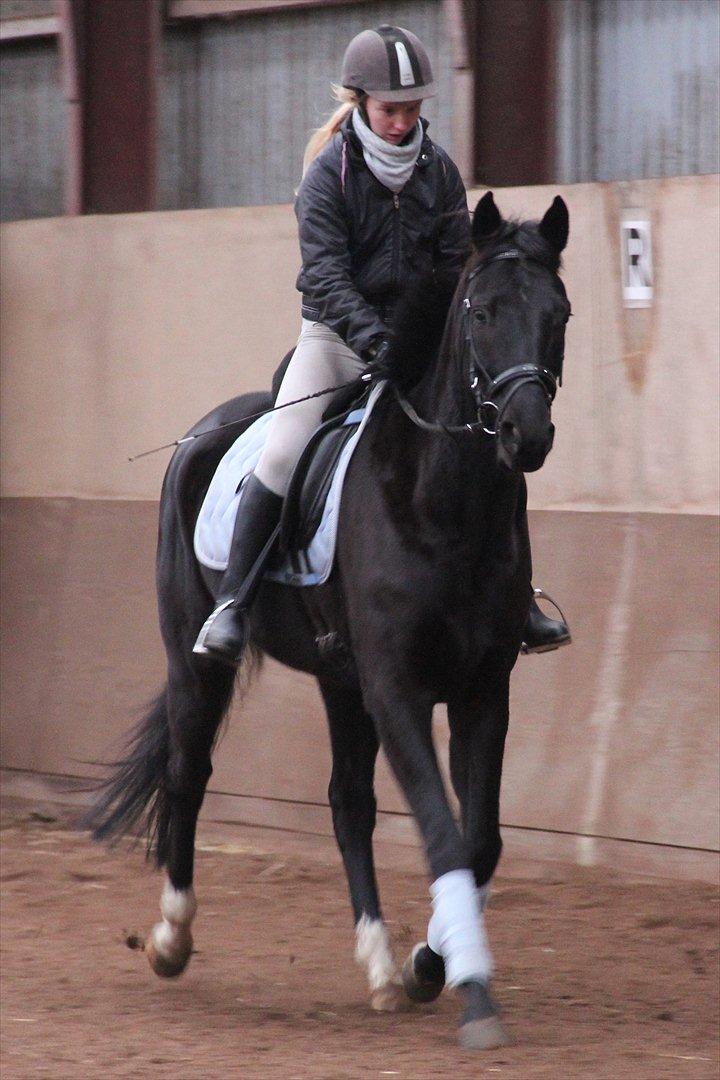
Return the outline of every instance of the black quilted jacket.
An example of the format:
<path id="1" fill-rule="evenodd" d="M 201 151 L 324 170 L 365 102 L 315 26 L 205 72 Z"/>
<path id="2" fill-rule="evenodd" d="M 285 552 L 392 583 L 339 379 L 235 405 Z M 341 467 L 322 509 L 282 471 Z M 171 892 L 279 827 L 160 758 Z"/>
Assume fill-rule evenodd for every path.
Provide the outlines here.
<path id="1" fill-rule="evenodd" d="M 459 172 L 449 156 L 426 135 L 427 122 L 423 120 L 424 137 L 413 175 L 397 196 L 379 182 L 365 165 L 361 145 L 349 118 L 311 164 L 300 186 L 295 205 L 303 264 L 296 283 L 302 298 L 302 316 L 328 325 L 361 357 L 387 330 L 386 321 L 401 288 L 412 275 L 425 275 L 436 271 L 459 276 L 470 249 L 470 225 L 466 193 Z"/>

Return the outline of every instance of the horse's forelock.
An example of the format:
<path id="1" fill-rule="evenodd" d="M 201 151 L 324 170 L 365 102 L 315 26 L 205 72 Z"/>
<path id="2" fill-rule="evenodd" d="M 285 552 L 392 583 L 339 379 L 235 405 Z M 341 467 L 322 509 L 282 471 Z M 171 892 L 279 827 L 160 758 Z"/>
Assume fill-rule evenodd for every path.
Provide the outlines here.
<path id="1" fill-rule="evenodd" d="M 412 280 L 401 294 L 396 305 L 391 327 L 393 346 L 390 360 L 393 380 L 406 387 L 416 384 L 437 356 L 453 298 L 455 279 L 429 276 Z M 463 282 L 477 265 L 510 248 L 514 249 L 556 273 L 561 265 L 560 255 L 539 232 L 539 222 L 506 219 L 497 233 L 471 255 L 462 277 Z"/>
<path id="2" fill-rule="evenodd" d="M 539 221 L 521 221 L 517 219 L 506 219 L 499 230 L 479 248 L 475 250 L 466 269 L 468 273 L 481 263 L 490 260 L 496 255 L 510 247 L 554 272 L 559 271 L 561 264 L 561 256 L 539 232 Z"/>

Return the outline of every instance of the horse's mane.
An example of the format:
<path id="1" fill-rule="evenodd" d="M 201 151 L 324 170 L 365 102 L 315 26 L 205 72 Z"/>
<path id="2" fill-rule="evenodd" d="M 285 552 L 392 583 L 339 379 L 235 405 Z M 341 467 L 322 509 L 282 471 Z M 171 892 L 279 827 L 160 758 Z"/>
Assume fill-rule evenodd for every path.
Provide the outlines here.
<path id="1" fill-rule="evenodd" d="M 391 325 L 393 347 L 389 360 L 391 379 L 405 389 L 415 385 L 438 356 L 457 281 L 455 276 L 432 276 L 412 280 L 399 296 Z M 523 255 L 556 273 L 561 265 L 560 253 L 544 238 L 539 229 L 539 222 L 508 219 L 479 247 L 474 248 L 461 276 L 461 281 L 465 282 L 469 273 L 479 265 L 508 248 L 516 249 Z"/>
<path id="2" fill-rule="evenodd" d="M 414 279 L 404 288 L 397 301 L 391 322 L 391 334 L 392 348 L 389 360 L 390 377 L 402 388 L 407 389 L 416 384 L 437 356 L 442 339 L 456 283 L 455 276 L 433 275 Z"/>

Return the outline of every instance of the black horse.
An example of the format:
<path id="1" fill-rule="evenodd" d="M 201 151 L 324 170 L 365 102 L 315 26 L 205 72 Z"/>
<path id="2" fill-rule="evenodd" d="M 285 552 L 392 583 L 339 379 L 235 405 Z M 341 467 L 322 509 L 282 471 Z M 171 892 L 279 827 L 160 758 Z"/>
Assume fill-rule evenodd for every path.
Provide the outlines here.
<path id="1" fill-rule="evenodd" d="M 524 473 L 541 467 L 554 439 L 549 410 L 561 372 L 569 304 L 557 271 L 568 234 L 568 209 L 558 196 L 540 223 L 504 221 L 489 193 L 479 201 L 473 217 L 473 252 L 457 287 L 431 361 L 423 367 L 433 330 L 418 312 L 407 333 L 397 330 L 394 386 L 382 395 L 348 469 L 341 509 L 335 569 L 328 584 L 312 589 L 264 583 L 251 612 L 254 648 L 317 678 L 328 714 L 333 760 L 329 794 L 335 832 L 345 866 L 356 925 L 358 958 L 367 965 L 372 1004 L 377 1009 L 394 1008 L 401 987 L 380 908 L 371 848 L 376 809 L 373 780 L 377 747 L 381 744 L 424 839 L 434 905 L 426 942 L 415 947 L 402 970 L 405 990 L 413 1000 L 433 1000 L 446 984 L 458 988 L 465 1006 L 459 1037 L 465 1046 L 493 1047 L 505 1040 L 488 991 L 491 969 L 482 916 L 487 888 L 500 856 L 499 797 L 510 679 L 532 595 Z M 193 551 L 194 523 L 216 464 L 242 429 L 242 423 L 180 445 L 168 468 L 161 497 L 157 573 L 161 629 L 168 656 L 168 684 L 133 735 L 127 757 L 116 766 L 87 818 L 97 839 L 117 837 L 133 829 L 145 829 L 158 866 L 168 871 L 161 902 L 162 921 L 154 927 L 146 950 L 157 974 L 176 976 L 187 966 L 192 946 L 190 927 L 196 908 L 192 884 L 196 821 L 211 772 L 211 753 L 234 688 L 233 670 L 192 652 L 195 637 L 211 609 L 219 576 L 200 567 Z M 447 799 L 431 736 L 432 709 L 440 701 L 448 704 L 451 779 L 462 810 L 458 827 Z M 244 395 L 218 408 L 193 429 L 192 435 L 247 416 L 269 405 L 269 395 Z M 345 644 L 344 662 L 317 649 L 319 620 Z"/>

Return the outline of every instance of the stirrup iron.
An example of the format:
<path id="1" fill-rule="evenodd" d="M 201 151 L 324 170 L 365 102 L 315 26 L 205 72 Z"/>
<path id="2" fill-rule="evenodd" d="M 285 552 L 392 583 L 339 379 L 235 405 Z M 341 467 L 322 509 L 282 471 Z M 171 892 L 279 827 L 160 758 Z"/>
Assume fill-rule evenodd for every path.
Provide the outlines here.
<path id="1" fill-rule="evenodd" d="M 565 631 L 562 635 L 545 643 L 528 644 L 526 640 L 521 641 L 520 651 L 523 655 L 540 654 L 558 649 L 572 643 L 572 638 L 567 620 L 559 604 L 541 588 L 533 588 L 533 604 L 539 599 L 547 600 L 555 607 L 561 618 L 561 624 Z M 548 619 L 538 606 L 537 610 L 547 622 L 559 625 L 557 620 Z M 528 633 L 527 622 L 523 632 Z M 531 620 L 529 614 L 528 622 Z"/>
<path id="2" fill-rule="evenodd" d="M 207 635 L 217 615 L 223 610 L 235 602 L 232 597 L 213 610 L 202 626 L 192 650 L 195 655 L 214 655 L 206 648 L 204 643 Z"/>
<path id="3" fill-rule="evenodd" d="M 534 587 L 533 590 L 534 600 L 543 599 L 547 601 L 553 605 L 560 615 L 563 622 L 568 625 L 567 620 L 559 604 L 543 589 Z"/>

